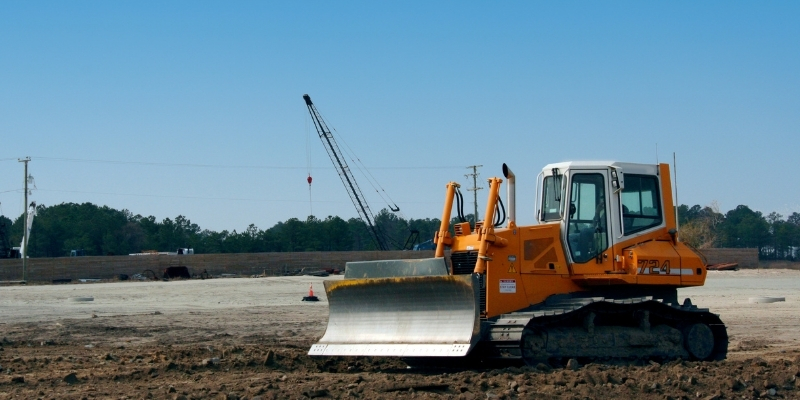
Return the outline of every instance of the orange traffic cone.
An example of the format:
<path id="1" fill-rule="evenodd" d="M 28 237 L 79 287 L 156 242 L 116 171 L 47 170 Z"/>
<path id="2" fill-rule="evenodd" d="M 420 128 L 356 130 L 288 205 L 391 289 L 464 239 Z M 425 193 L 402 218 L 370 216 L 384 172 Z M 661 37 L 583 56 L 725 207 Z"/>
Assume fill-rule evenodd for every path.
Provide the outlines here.
<path id="1" fill-rule="evenodd" d="M 309 290 L 308 296 L 303 297 L 302 301 L 319 301 L 318 297 L 314 295 L 313 290 L 313 284 L 311 284 Z"/>

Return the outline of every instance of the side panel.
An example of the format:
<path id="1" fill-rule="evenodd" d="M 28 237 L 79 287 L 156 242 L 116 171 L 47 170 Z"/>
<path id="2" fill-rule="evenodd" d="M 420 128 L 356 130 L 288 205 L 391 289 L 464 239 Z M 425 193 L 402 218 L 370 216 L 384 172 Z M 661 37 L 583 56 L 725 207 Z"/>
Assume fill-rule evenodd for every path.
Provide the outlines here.
<path id="1" fill-rule="evenodd" d="M 509 241 L 505 247 L 495 246 L 490 246 L 487 253 L 486 268 L 486 317 L 491 317 L 525 308 L 530 304 L 525 294 L 525 288 L 520 272 L 522 268 L 521 262 L 522 257 L 520 243 L 520 229 L 503 229 L 495 231 L 495 235 L 504 238 Z"/>
<path id="2" fill-rule="evenodd" d="M 536 226 L 519 228 L 522 256 L 520 262 L 520 272 L 524 274 L 565 275 L 569 274 L 568 266 L 564 253 L 564 248 L 560 233 L 560 224 L 548 224 Z"/>
<path id="3" fill-rule="evenodd" d="M 570 279 L 569 267 L 564 250 L 564 245 L 560 235 L 561 225 L 557 223 L 520 228 L 520 238 L 522 258 L 520 262 L 520 270 L 527 301 L 526 306 L 541 303 L 551 295 L 570 293 L 584 290 Z"/>
<path id="4" fill-rule="evenodd" d="M 685 270 L 681 268 L 681 261 L 671 242 L 663 241 L 650 241 L 638 246 L 628 249 L 628 272 L 637 275 L 637 283 L 641 284 L 666 285 L 680 285 L 681 275 L 686 274 L 693 274 L 692 270 Z"/>
<path id="5" fill-rule="evenodd" d="M 681 282 L 683 286 L 702 286 L 705 282 L 707 270 L 703 261 L 698 254 L 686 245 L 679 242 L 676 247 L 676 250 L 681 258 L 681 264 L 683 269 L 689 269 L 693 271 L 693 274 L 681 275 Z"/>
<path id="6" fill-rule="evenodd" d="M 560 236 L 560 224 L 549 224 L 505 230 L 498 230 L 496 234 L 508 240 L 508 245 L 504 247 L 491 246 L 489 255 L 491 260 L 487 262 L 486 289 L 486 316 L 490 318 L 505 313 L 517 311 L 541 302 L 551 295 L 574 292 L 583 290 L 570 279 L 570 275 Z"/>

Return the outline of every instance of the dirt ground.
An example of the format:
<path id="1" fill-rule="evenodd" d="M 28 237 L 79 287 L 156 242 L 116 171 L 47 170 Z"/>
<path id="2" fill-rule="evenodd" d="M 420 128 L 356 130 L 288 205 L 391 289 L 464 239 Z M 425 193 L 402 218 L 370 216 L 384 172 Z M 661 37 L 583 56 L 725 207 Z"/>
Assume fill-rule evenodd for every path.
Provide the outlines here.
<path id="1" fill-rule="evenodd" d="M 679 290 L 679 295 L 719 314 L 728 327 L 730 346 L 728 361 L 708 363 L 677 361 L 662 364 L 623 365 L 588 364 L 573 370 L 557 366 L 507 367 L 496 369 L 409 369 L 400 360 L 384 358 L 312 358 L 305 355 L 310 345 L 324 333 L 328 310 L 321 277 L 238 278 L 163 282 L 112 282 L 58 285 L 0 287 L 0 399 L 84 399 L 97 398 L 136 399 L 182 399 L 425 398 L 458 399 L 569 398 L 715 399 L 764 398 L 800 398 L 800 341 L 800 270 L 744 270 L 733 272 L 711 272 L 705 287 Z M 785 302 L 752 305 L 748 299 L 757 296 L 785 297 Z M 311 283 L 322 302 L 301 302 Z"/>

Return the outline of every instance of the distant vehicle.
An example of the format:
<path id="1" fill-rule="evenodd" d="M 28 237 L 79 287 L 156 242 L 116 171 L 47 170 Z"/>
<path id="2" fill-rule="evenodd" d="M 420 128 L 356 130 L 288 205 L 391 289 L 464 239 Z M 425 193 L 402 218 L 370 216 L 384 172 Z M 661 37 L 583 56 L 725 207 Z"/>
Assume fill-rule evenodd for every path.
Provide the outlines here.
<path id="1" fill-rule="evenodd" d="M 414 251 L 430 250 L 434 250 L 436 249 L 436 245 L 433 240 L 433 239 L 414 245 L 413 250 Z"/>
<path id="2" fill-rule="evenodd" d="M 179 248 L 174 252 L 160 252 L 156 250 L 144 250 L 139 253 L 131 253 L 128 255 L 135 256 L 161 255 L 194 255 L 194 248 Z"/>
<path id="3" fill-rule="evenodd" d="M 83 249 L 72 249 L 70 253 L 70 257 L 74 257 L 85 256 L 85 250 Z"/>
<path id="4" fill-rule="evenodd" d="M 8 250 L 8 258 L 21 258 L 21 254 L 20 247 L 14 247 Z"/>

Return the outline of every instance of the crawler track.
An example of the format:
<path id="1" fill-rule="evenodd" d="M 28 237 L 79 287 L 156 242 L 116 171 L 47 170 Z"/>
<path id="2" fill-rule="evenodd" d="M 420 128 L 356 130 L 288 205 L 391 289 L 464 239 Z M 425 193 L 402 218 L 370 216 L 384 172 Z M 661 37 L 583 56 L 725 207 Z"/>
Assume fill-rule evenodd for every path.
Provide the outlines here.
<path id="1" fill-rule="evenodd" d="M 484 322 L 485 340 L 479 350 L 485 359 L 520 360 L 528 364 L 573 358 L 591 361 L 649 359 L 668 360 L 677 358 L 696 360 L 720 360 L 726 358 L 728 343 L 727 331 L 719 317 L 705 309 L 698 308 L 687 301 L 684 305 L 672 305 L 647 297 L 610 300 L 596 297 L 572 299 L 542 306 L 533 311 L 506 314 L 493 321 Z"/>

